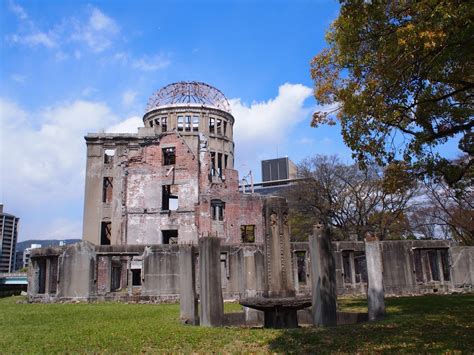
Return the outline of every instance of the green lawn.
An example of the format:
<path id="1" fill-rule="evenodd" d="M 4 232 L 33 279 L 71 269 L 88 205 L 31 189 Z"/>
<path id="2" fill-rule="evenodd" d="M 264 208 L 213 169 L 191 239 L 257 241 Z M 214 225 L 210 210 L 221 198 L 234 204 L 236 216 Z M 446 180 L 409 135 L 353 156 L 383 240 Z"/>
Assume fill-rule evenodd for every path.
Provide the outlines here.
<path id="1" fill-rule="evenodd" d="M 180 305 L 152 305 L 109 303 L 87 304 L 25 304 L 20 296 L 0 299 L 0 353 L 23 353 L 92 352 L 127 353 L 150 352 L 210 352 L 352 352 L 437 352 L 456 351 L 472 353 L 474 346 L 474 295 L 452 295 L 448 296 L 435 296 L 392 298 L 386 300 L 388 314 L 385 321 L 330 328 L 304 328 L 293 330 L 273 330 L 238 328 L 205 328 L 183 325 L 178 321 Z M 343 310 L 361 311 L 366 308 L 366 300 L 354 299 L 341 299 L 338 306 Z M 235 311 L 241 308 L 236 304 L 226 304 L 226 311 Z"/>

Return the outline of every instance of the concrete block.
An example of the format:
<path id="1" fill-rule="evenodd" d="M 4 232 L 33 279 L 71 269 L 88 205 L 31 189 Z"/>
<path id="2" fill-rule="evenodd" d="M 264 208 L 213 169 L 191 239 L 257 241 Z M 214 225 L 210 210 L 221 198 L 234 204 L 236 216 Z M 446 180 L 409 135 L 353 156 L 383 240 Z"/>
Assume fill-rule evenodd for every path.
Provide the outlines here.
<path id="1" fill-rule="evenodd" d="M 385 313 L 383 274 L 382 254 L 380 242 L 374 238 L 366 238 L 365 247 L 367 267 L 368 285 L 368 303 L 369 321 L 378 320 L 383 318 Z"/>
<path id="2" fill-rule="evenodd" d="M 195 325 L 198 324 L 198 301 L 196 291 L 196 286 L 195 282 L 196 278 L 195 272 L 195 261 L 194 254 L 195 248 L 191 245 L 185 245 L 183 244 L 179 246 L 179 260 L 180 282 L 180 318 L 183 323 Z"/>
<path id="3" fill-rule="evenodd" d="M 329 233 L 326 226 L 316 225 L 309 241 L 311 261 L 312 306 L 313 318 L 314 325 L 333 326 L 337 324 L 336 302 L 337 298 L 336 289 L 335 264 Z"/>
<path id="4" fill-rule="evenodd" d="M 199 239 L 199 262 L 200 300 L 200 325 L 211 327 L 222 326 L 223 322 L 223 301 L 221 283 L 220 247 L 220 239 L 215 237 L 203 237 Z"/>

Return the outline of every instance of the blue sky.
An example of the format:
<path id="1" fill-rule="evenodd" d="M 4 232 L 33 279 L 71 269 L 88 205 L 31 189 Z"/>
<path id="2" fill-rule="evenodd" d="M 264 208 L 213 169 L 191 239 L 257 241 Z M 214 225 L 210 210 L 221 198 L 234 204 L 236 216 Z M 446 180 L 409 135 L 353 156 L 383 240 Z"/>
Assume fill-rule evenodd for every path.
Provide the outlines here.
<path id="1" fill-rule="evenodd" d="M 0 146 L 1 164 L 0 201 L 5 204 L 5 211 L 21 217 L 20 240 L 35 238 L 76 238 L 81 236 L 85 161 L 85 145 L 83 137 L 87 132 L 134 131 L 140 123 L 149 96 L 164 85 L 181 80 L 194 80 L 206 82 L 220 89 L 230 100 L 235 118 L 236 167 L 242 176 L 252 169 L 256 181 L 260 180 L 260 159 L 288 156 L 295 162 L 313 154 L 339 154 L 344 161 L 350 162 L 350 152 L 343 144 L 338 127 L 309 128 L 309 121 L 317 105 L 312 95 L 309 63 L 312 57 L 323 48 L 325 31 L 338 14 L 338 3 L 334 1 L 108 1 L 91 2 L 71 1 L 17 1 L 1 0 L 0 5 L 0 30 L 1 46 L 0 69 Z"/>

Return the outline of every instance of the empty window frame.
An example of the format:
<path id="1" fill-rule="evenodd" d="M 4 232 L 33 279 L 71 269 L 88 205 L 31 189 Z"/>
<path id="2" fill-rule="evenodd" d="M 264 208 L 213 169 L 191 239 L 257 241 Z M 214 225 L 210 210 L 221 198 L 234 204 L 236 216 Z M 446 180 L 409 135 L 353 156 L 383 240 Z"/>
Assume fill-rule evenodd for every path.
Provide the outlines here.
<path id="1" fill-rule="evenodd" d="M 242 225 L 241 228 L 241 237 L 242 243 L 255 243 L 255 225 Z"/>
<path id="2" fill-rule="evenodd" d="M 183 131 L 184 129 L 184 116 L 178 116 L 177 119 L 177 130 L 179 131 Z"/>
<path id="3" fill-rule="evenodd" d="M 222 167 L 223 154 L 222 153 L 218 153 L 217 156 L 217 170 L 218 176 L 222 177 L 223 170 Z"/>
<path id="4" fill-rule="evenodd" d="M 178 244 L 178 230 L 163 230 L 162 233 L 162 244 Z"/>
<path id="5" fill-rule="evenodd" d="M 210 118 L 209 121 L 209 133 L 210 133 L 214 134 L 215 132 L 215 120 L 214 118 Z"/>
<path id="6" fill-rule="evenodd" d="M 218 221 L 222 221 L 224 220 L 224 216 L 225 204 L 222 200 L 216 200 L 218 199 L 214 200 L 211 200 L 211 210 L 212 220 Z"/>
<path id="7" fill-rule="evenodd" d="M 141 286 L 141 269 L 133 269 L 131 270 L 132 274 L 132 286 Z"/>
<path id="8" fill-rule="evenodd" d="M 216 175 L 216 163 L 215 165 L 216 157 L 216 153 L 214 152 L 212 152 L 210 153 L 211 157 L 211 175 L 214 176 Z"/>
<path id="9" fill-rule="evenodd" d="M 179 209 L 178 208 L 178 201 L 177 186 L 175 185 L 163 185 L 162 188 L 162 210 L 170 210 L 170 211 Z"/>
<path id="10" fill-rule="evenodd" d="M 161 120 L 161 124 L 162 132 L 167 132 L 168 125 L 167 124 L 167 117 L 162 117 Z"/>
<path id="11" fill-rule="evenodd" d="M 342 251 L 341 256 L 342 256 L 343 272 L 343 277 L 344 283 L 348 284 L 352 284 L 352 278 L 351 257 L 351 252 L 349 251 Z"/>
<path id="12" fill-rule="evenodd" d="M 38 269 L 37 278 L 37 283 L 38 281 L 37 289 L 37 293 L 40 294 L 44 294 L 46 291 L 46 259 L 41 258 L 43 259 L 37 259 L 37 271 Z"/>
<path id="13" fill-rule="evenodd" d="M 193 116 L 192 119 L 192 131 L 194 132 L 198 132 L 199 130 L 199 116 Z"/>
<path id="14" fill-rule="evenodd" d="M 117 263 L 113 262 L 112 264 L 111 277 L 111 291 L 115 291 L 121 288 L 121 279 L 122 267 L 121 263 Z"/>
<path id="15" fill-rule="evenodd" d="M 150 123 L 150 127 L 153 127 L 154 125 L 154 121 L 152 120 L 148 123 Z"/>
<path id="16" fill-rule="evenodd" d="M 100 245 L 110 245 L 111 243 L 111 222 L 101 222 L 101 236 Z"/>
<path id="17" fill-rule="evenodd" d="M 163 165 L 174 165 L 176 161 L 176 151 L 175 147 L 167 147 L 162 149 L 163 159 Z"/>
<path id="18" fill-rule="evenodd" d="M 218 135 L 222 135 L 222 121 L 221 119 L 217 119 L 216 122 L 216 127 L 217 133 Z"/>
<path id="19" fill-rule="evenodd" d="M 113 160 L 115 153 L 115 149 L 105 149 L 104 152 L 104 164 L 107 165 L 111 165 L 113 164 Z"/>
<path id="20" fill-rule="evenodd" d="M 103 180 L 102 198 L 102 202 L 105 203 L 109 204 L 112 202 L 113 186 L 113 178 L 111 177 L 104 177 Z"/>
<path id="21" fill-rule="evenodd" d="M 185 117 L 185 130 L 186 132 L 190 132 L 191 130 L 191 116 L 187 115 Z"/>
<path id="22" fill-rule="evenodd" d="M 220 255 L 221 275 L 221 286 L 224 288 L 228 287 L 227 286 L 228 280 L 230 276 L 229 270 L 228 259 L 228 254 L 226 253 L 221 253 Z"/>
<path id="23" fill-rule="evenodd" d="M 355 282 L 358 283 L 367 283 L 367 269 L 365 253 L 362 251 L 355 251 L 354 254 L 354 262 Z"/>
<path id="24" fill-rule="evenodd" d="M 227 121 L 224 120 L 223 123 L 223 135 L 226 136 L 227 136 Z"/>
<path id="25" fill-rule="evenodd" d="M 306 255 L 306 251 L 302 250 L 304 251 L 296 251 L 295 253 L 297 264 L 297 269 L 298 283 L 302 284 L 306 284 L 307 282 L 307 274 Z"/>
<path id="26" fill-rule="evenodd" d="M 450 281 L 449 252 L 447 248 L 429 248 L 424 249 L 414 249 L 414 261 L 416 281 L 419 283 L 430 282 L 437 282 Z"/>
<path id="27" fill-rule="evenodd" d="M 224 169 L 227 169 L 228 167 L 228 155 L 226 154 L 224 154 Z"/>

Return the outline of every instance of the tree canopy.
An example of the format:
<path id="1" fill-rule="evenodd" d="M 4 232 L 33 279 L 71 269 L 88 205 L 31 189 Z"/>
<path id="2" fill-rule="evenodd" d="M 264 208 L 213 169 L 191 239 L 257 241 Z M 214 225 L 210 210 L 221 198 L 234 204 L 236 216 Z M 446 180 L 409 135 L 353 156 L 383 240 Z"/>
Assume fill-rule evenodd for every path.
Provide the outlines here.
<path id="1" fill-rule="evenodd" d="M 314 112 L 312 126 L 340 121 L 344 141 L 352 149 L 355 158 L 364 166 L 373 161 L 383 166 L 401 159 L 419 176 L 441 175 L 450 185 L 466 182 L 465 178 L 472 177 L 474 148 L 474 101 L 474 6 L 470 1 L 432 0 L 410 1 L 342 1 L 339 17 L 332 24 L 327 34 L 328 47 L 315 56 L 311 63 L 311 74 L 314 81 L 314 95 L 321 105 L 333 105 L 334 110 Z M 459 148 L 468 158 L 457 160 L 455 164 L 439 155 L 440 145 L 452 138 L 459 139 Z"/>

